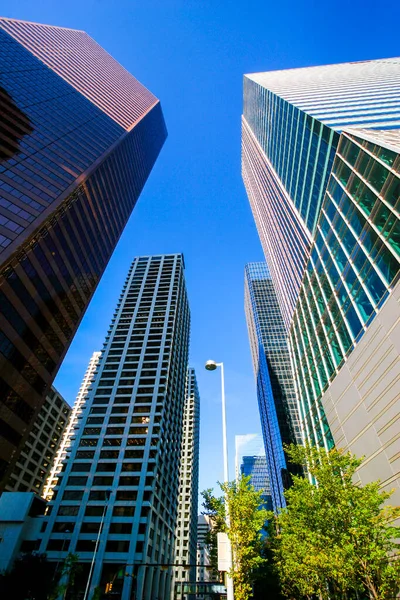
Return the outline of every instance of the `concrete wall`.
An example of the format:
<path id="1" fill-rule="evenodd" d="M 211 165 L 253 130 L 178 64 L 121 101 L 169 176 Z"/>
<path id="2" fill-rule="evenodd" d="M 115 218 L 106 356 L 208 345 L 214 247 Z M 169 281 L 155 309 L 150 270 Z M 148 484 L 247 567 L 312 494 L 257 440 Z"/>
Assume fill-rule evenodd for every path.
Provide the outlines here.
<path id="1" fill-rule="evenodd" d="M 396 489 L 389 502 L 393 505 L 400 505 L 400 281 L 392 293 L 322 398 L 323 405 L 337 447 L 348 449 L 360 457 L 365 455 L 365 461 L 359 470 L 360 480 L 365 483 L 379 479 L 386 490 Z"/>

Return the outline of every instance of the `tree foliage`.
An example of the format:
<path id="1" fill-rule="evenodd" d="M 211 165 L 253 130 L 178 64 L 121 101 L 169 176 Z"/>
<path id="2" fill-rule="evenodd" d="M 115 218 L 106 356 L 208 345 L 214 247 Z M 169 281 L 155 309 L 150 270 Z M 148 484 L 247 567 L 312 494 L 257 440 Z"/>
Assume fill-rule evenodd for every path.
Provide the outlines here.
<path id="1" fill-rule="evenodd" d="M 211 536 L 220 531 L 226 532 L 230 540 L 232 548 L 233 566 L 229 575 L 233 578 L 235 600 L 246 600 L 252 595 L 252 584 L 255 580 L 258 569 L 265 563 L 265 559 L 262 555 L 263 546 L 262 531 L 268 517 L 268 513 L 263 507 L 262 492 L 258 492 L 249 484 L 250 478 L 242 476 L 239 480 L 219 485 L 225 496 L 221 497 L 215 497 L 211 490 L 206 490 L 203 494 L 204 513 L 211 517 L 213 524 Z M 228 506 L 229 518 L 229 527 L 226 522 L 225 498 Z"/>
<path id="2" fill-rule="evenodd" d="M 392 524 L 400 515 L 400 509 L 383 504 L 392 494 L 379 489 L 379 481 L 362 486 L 355 480 L 355 472 L 363 461 L 350 454 L 335 449 L 327 453 L 323 450 L 311 447 L 290 446 L 287 450 L 292 462 L 306 466 L 311 480 L 295 476 L 293 486 L 286 492 L 287 506 L 275 519 L 275 533 L 271 538 L 275 564 L 285 594 L 298 598 L 316 596 L 323 598 L 358 596 L 366 593 L 375 600 L 387 600 L 395 597 L 399 590 L 400 574 L 399 550 L 394 538 L 400 538 L 400 529 Z"/>
<path id="3" fill-rule="evenodd" d="M 11 570 L 0 574 L 0 597 L 5 599 L 9 598 L 15 600 L 45 600 L 55 592 L 57 583 L 53 578 L 54 564 L 48 563 L 46 554 L 32 553 L 34 554 L 27 553 L 22 555 L 16 559 Z"/>

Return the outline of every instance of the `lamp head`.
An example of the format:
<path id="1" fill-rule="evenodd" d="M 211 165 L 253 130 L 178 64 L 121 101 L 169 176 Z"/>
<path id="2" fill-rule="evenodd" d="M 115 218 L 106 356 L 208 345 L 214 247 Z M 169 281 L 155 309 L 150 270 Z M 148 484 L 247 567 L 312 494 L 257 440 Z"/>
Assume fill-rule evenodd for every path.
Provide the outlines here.
<path id="1" fill-rule="evenodd" d="M 208 360 L 205 365 L 205 369 L 211 371 L 213 371 L 217 369 L 217 364 L 216 362 L 212 360 Z"/>

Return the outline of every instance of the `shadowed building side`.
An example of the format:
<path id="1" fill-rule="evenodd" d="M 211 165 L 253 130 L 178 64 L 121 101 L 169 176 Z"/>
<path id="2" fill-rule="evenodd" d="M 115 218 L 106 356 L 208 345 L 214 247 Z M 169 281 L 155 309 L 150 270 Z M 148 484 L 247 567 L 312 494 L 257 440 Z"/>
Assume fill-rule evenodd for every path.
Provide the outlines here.
<path id="1" fill-rule="evenodd" d="M 159 101 L 85 33 L 0 18 L 0 101 L 2 111 L 0 181 L 0 308 L 2 316 L 0 335 L 0 489 L 6 480 L 66 352 L 157 157 L 166 137 L 166 129 Z"/>

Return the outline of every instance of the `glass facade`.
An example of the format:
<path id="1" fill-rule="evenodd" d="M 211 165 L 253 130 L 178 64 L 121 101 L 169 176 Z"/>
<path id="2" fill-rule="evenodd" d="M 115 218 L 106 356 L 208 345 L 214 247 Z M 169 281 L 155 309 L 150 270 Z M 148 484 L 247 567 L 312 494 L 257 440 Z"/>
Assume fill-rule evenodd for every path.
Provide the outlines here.
<path id="1" fill-rule="evenodd" d="M 367 133 L 367 140 L 360 136 L 363 132 L 345 133 L 341 137 L 331 176 L 318 223 L 315 237 L 291 327 L 290 338 L 300 400 L 302 426 L 306 437 L 315 443 L 331 448 L 334 442 L 322 407 L 321 398 L 393 289 L 399 278 L 400 258 L 400 157 L 398 152 L 375 142 L 372 132 Z"/>
<path id="2" fill-rule="evenodd" d="M 98 584 L 103 590 L 121 568 L 129 575 L 112 587 L 115 599 L 137 597 L 169 597 L 172 574 L 170 569 L 153 568 L 139 569 L 139 563 L 173 564 L 178 511 L 179 483 L 185 404 L 185 391 L 188 360 L 190 317 L 184 277 L 183 255 L 140 256 L 134 260 L 122 291 L 89 392 L 77 416 L 77 425 L 71 433 L 68 455 L 54 487 L 47 524 L 41 544 L 41 550 L 46 551 L 49 560 L 58 561 L 69 552 L 78 552 L 86 579 L 94 549 L 93 534 L 98 532 L 103 513 L 104 522 L 91 584 L 91 594 Z"/>
<path id="3" fill-rule="evenodd" d="M 314 231 L 320 208 L 333 162 L 339 137 L 333 130 L 264 87 L 246 77 L 244 81 L 244 107 L 243 116 L 286 190 L 306 227 L 310 232 Z"/>
<path id="4" fill-rule="evenodd" d="M 4 19 L 0 19 L 0 100 L 2 115 L 0 135 L 0 308 L 2 315 L 0 334 L 0 395 L 2 406 L 0 422 L 0 481 L 6 482 L 10 469 L 10 460 L 15 460 L 28 435 L 36 411 L 41 404 L 129 217 L 166 137 L 166 131 L 159 101 L 84 33 Z M 125 104 L 120 115 L 118 109 L 104 106 L 105 92 L 112 84 L 117 88 L 121 103 L 128 92 L 137 100 Z M 85 65 L 67 76 L 68 62 L 64 57 L 74 45 L 85 50 L 75 53 Z M 90 78 L 96 82 L 96 93 L 90 92 L 89 65 L 91 59 Z M 41 55 L 51 44 L 53 48 L 47 58 Z M 97 53 L 98 62 L 94 61 L 93 46 Z"/>
<path id="5" fill-rule="evenodd" d="M 386 429 L 399 420 L 399 408 L 392 399 L 398 350 L 391 342 L 392 334 L 384 328 L 397 319 L 395 293 L 399 279 L 399 244 L 400 58 L 375 60 L 245 75 L 242 148 L 243 178 L 286 327 L 295 380 L 302 437 L 327 449 L 337 444 L 361 455 L 367 454 L 365 482 L 381 477 L 388 485 L 399 480 L 395 459 L 394 438 L 389 438 Z M 392 352 L 391 369 L 380 356 L 379 369 L 370 356 L 378 356 L 385 345 L 387 355 Z M 371 385 L 363 387 L 357 377 L 367 363 Z M 367 444 L 368 430 L 376 435 L 370 449 Z M 384 415 L 393 415 L 388 425 L 381 422 Z M 364 355 L 367 337 L 369 341 L 369 358 Z M 381 336 L 372 337 L 379 327 Z"/>
<path id="6" fill-rule="evenodd" d="M 286 326 L 289 331 L 311 245 L 315 235 L 320 212 L 338 145 L 340 132 L 347 128 L 394 131 L 400 128 L 400 63 L 398 58 L 251 74 L 244 76 L 244 102 L 242 126 L 242 168 L 243 178 L 267 262 L 271 273 Z"/>
<path id="7" fill-rule="evenodd" d="M 254 487 L 256 491 L 262 492 L 262 498 L 264 503 L 263 507 L 267 510 L 273 510 L 273 507 L 271 493 L 268 476 L 268 472 L 266 458 L 265 456 L 242 456 L 242 463 L 240 467 L 240 471 L 242 475 L 251 477 L 250 484 Z"/>
<path id="8" fill-rule="evenodd" d="M 288 468 L 282 445 L 301 441 L 297 401 L 286 331 L 270 274 L 265 263 L 249 263 L 245 269 L 245 309 L 257 389 L 257 393 L 273 507 L 275 511 L 285 505 L 284 490 L 289 484 Z"/>

